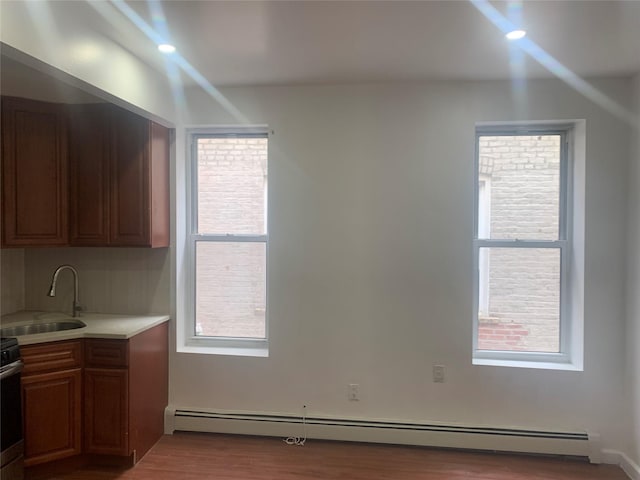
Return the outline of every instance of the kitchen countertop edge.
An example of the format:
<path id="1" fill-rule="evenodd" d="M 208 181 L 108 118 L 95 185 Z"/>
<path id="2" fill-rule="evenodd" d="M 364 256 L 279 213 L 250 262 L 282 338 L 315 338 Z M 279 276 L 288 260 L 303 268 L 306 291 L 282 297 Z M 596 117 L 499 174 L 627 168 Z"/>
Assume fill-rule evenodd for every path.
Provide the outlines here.
<path id="1" fill-rule="evenodd" d="M 81 328 L 61 331 L 17 336 L 18 344 L 22 346 L 59 341 L 88 338 L 97 339 L 117 339 L 124 340 L 129 339 L 145 331 L 170 320 L 170 315 L 105 314 L 101 313 L 84 313 L 76 319 L 83 322 L 87 325 Z M 72 317 L 54 312 L 23 311 L 2 316 L 2 327 L 9 327 L 14 325 L 72 319 Z M 38 320 L 38 316 L 44 317 Z"/>

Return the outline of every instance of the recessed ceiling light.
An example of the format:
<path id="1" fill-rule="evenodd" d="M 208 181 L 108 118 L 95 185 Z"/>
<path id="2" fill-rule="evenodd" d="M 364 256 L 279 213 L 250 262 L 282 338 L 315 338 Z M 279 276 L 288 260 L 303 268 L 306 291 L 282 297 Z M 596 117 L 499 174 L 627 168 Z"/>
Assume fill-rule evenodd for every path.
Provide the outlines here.
<path id="1" fill-rule="evenodd" d="M 517 29 L 518 30 L 513 30 L 507 33 L 506 33 L 505 37 L 510 40 L 517 40 L 522 38 L 526 36 L 526 31 Z"/>
<path id="2" fill-rule="evenodd" d="M 176 47 L 170 44 L 159 44 L 158 46 L 158 50 L 163 53 L 171 53 L 175 52 L 176 48 Z"/>

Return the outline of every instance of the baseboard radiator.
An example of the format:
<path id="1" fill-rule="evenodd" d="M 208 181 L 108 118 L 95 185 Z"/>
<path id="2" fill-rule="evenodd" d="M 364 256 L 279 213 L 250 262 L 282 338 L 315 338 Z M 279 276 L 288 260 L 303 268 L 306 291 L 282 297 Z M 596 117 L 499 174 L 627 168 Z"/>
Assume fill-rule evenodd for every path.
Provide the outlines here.
<path id="1" fill-rule="evenodd" d="M 600 463 L 599 435 L 590 435 L 585 432 L 564 432 L 433 424 L 312 417 L 303 418 L 281 414 L 273 414 L 202 411 L 169 409 L 167 413 L 167 433 L 174 431 L 186 431 L 287 437 L 296 436 L 314 439 L 425 446 L 462 449 L 556 455 L 588 458 L 593 463 Z"/>

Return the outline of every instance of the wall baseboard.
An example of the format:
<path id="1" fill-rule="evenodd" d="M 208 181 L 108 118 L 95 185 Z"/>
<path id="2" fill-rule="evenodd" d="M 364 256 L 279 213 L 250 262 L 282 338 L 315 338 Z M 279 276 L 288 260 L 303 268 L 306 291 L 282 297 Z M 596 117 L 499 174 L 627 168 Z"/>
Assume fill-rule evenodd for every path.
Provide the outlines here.
<path id="1" fill-rule="evenodd" d="M 640 465 L 636 464 L 631 458 L 624 453 L 616 450 L 602 449 L 602 459 L 603 463 L 619 465 L 631 480 L 640 480 Z"/>
<path id="2" fill-rule="evenodd" d="M 477 450 L 555 455 L 589 458 L 594 463 L 600 463 L 599 437 L 582 432 L 565 432 L 439 424 L 406 423 L 402 422 L 320 417 L 306 417 L 304 423 L 302 418 L 289 415 L 254 412 L 236 412 L 208 411 L 168 408 L 166 412 L 165 433 L 176 431 L 189 431 L 283 437 L 296 436 L 314 439 L 412 445 Z"/>

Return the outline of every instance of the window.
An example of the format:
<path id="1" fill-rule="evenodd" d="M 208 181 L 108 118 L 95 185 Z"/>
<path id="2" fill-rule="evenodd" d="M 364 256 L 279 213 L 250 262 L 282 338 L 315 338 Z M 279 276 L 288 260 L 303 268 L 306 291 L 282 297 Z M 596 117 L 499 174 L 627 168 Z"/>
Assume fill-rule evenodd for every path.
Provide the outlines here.
<path id="1" fill-rule="evenodd" d="M 185 345 L 221 348 L 220 353 L 239 353 L 240 349 L 253 351 L 249 355 L 265 350 L 267 345 L 267 193 L 268 137 L 266 129 L 246 128 L 219 128 L 190 132 L 191 162 L 188 174 L 190 187 L 187 253 L 190 297 L 185 326 Z"/>
<path id="2" fill-rule="evenodd" d="M 581 359 L 577 361 L 574 353 L 581 350 L 575 343 L 582 340 L 575 332 L 581 331 L 581 308 L 574 308 L 579 300 L 572 278 L 584 267 L 574 268 L 573 261 L 581 263 L 574 251 L 574 170 L 571 150 L 573 129 L 571 125 L 490 126 L 477 128 L 476 136 L 474 264 L 476 272 L 474 286 L 474 363 L 546 367 L 552 364 L 557 368 L 573 363 L 576 369 L 581 369 Z"/>

